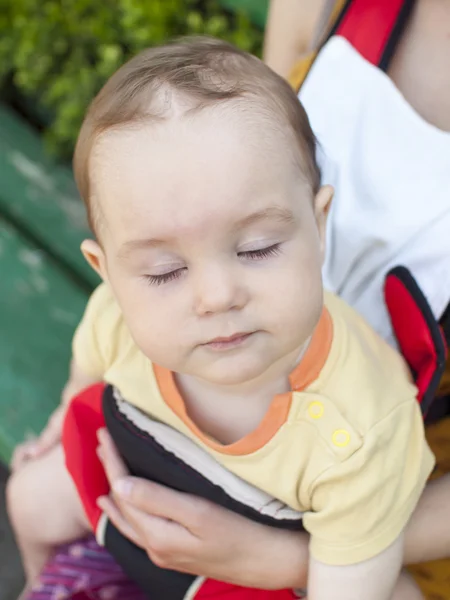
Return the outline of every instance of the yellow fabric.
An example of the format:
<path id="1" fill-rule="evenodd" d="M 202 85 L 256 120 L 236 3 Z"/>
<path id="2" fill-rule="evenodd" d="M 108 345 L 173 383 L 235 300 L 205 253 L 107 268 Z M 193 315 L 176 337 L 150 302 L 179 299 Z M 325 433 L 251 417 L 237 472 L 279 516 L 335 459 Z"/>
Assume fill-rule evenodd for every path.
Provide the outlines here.
<path id="1" fill-rule="evenodd" d="M 434 458 L 425 440 L 422 418 L 415 397 L 416 389 L 411 382 L 408 370 L 401 357 L 370 329 L 358 314 L 336 297 L 326 294 L 325 303 L 332 320 L 333 338 L 328 356 L 318 378 L 301 391 L 292 392 L 292 400 L 286 421 L 269 441 L 256 451 L 242 455 L 231 455 L 213 450 L 195 436 L 186 424 L 167 406 L 158 387 L 152 365 L 135 345 L 109 289 L 103 284 L 94 293 L 74 340 L 74 358 L 79 367 L 91 375 L 100 377 L 118 388 L 125 399 L 153 417 L 175 428 L 195 441 L 233 473 L 284 502 L 293 509 L 303 512 L 304 525 L 311 535 L 311 552 L 315 558 L 329 564 L 352 564 L 377 555 L 393 542 L 406 525 L 434 465 Z"/>
<path id="2" fill-rule="evenodd" d="M 291 70 L 287 79 L 292 88 L 293 88 L 297 93 L 304 81 L 313 63 L 317 56 L 317 52 L 313 51 L 315 52 L 310 52 L 302 57 L 300 60 L 298 60 Z"/>

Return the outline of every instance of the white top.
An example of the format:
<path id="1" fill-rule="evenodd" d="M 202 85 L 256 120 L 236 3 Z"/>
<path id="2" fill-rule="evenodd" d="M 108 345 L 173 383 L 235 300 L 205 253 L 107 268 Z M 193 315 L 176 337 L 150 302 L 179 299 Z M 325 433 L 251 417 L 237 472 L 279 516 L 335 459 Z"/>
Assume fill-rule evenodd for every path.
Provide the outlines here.
<path id="1" fill-rule="evenodd" d="M 325 286 L 339 295 L 360 312 L 388 342 L 396 344 L 383 296 L 384 277 L 390 268 L 402 264 L 410 269 L 428 300 L 436 318 L 440 318 L 450 300 L 450 135 L 429 124 L 415 112 L 386 74 L 368 62 L 343 37 L 335 36 L 322 49 L 299 94 L 320 144 L 319 157 L 324 183 L 332 184 L 336 191 L 329 218 L 327 237 L 327 255 L 323 271 Z"/>

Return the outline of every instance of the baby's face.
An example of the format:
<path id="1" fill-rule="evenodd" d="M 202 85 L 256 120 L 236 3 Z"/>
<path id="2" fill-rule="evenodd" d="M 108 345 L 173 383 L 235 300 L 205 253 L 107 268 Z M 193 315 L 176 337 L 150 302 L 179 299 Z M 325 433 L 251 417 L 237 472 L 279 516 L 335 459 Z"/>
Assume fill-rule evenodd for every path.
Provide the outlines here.
<path id="1" fill-rule="evenodd" d="M 105 134 L 97 143 L 91 166 L 95 202 L 99 203 L 102 250 L 98 249 L 100 271 L 112 288 L 135 342 L 150 360 L 173 371 L 192 375 L 212 383 L 226 385 L 244 383 L 261 375 L 272 365 L 299 351 L 314 329 L 322 309 L 321 261 L 326 199 L 314 201 L 306 183 L 301 179 L 290 155 L 275 137 L 242 124 L 236 116 L 205 112 L 194 117 L 157 125 L 151 124 Z"/>

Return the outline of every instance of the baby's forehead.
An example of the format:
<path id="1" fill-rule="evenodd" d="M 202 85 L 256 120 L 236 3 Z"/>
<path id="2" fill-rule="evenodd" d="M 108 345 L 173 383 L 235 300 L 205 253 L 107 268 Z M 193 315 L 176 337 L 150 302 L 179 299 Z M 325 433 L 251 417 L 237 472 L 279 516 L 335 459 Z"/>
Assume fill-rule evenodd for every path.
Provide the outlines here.
<path id="1" fill-rule="evenodd" d="M 136 219 L 142 222 L 166 223 L 169 214 L 180 221 L 183 215 L 188 223 L 190 213 L 198 215 L 207 211 L 220 211 L 226 213 L 262 198 L 286 196 L 294 184 L 298 185 L 300 170 L 292 152 L 286 148 L 287 142 L 276 128 L 260 126 L 264 121 L 249 118 L 241 111 L 214 110 L 191 114 L 161 122 L 142 122 L 105 132 L 97 141 L 93 149 L 91 163 L 92 201 L 99 217 L 116 229 L 127 224 L 134 227 Z"/>
<path id="2" fill-rule="evenodd" d="M 251 106 L 228 103 L 222 106 L 218 105 L 204 110 L 180 113 L 169 119 L 155 119 L 143 120 L 107 130 L 98 137 L 93 145 L 90 162 L 90 176 L 94 181 L 106 173 L 108 178 L 129 169 L 132 161 L 141 162 L 151 158 L 151 162 L 161 163 L 161 158 L 168 153 L 166 166 L 177 166 L 176 161 L 182 159 L 186 162 L 193 158 L 198 159 L 205 168 L 219 159 L 221 154 L 233 154 L 241 158 L 242 164 L 264 165 L 264 174 L 273 171 L 285 171 L 291 167 L 299 171 L 296 145 L 291 132 L 284 127 L 268 112 L 250 110 Z M 223 160 L 223 170 L 227 168 L 226 160 Z"/>

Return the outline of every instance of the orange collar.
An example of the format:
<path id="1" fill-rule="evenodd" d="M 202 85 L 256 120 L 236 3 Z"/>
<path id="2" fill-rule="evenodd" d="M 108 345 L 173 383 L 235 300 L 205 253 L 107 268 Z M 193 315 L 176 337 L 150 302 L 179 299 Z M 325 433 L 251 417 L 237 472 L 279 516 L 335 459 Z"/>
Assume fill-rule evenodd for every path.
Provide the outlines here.
<path id="1" fill-rule="evenodd" d="M 258 427 L 243 438 L 231 444 L 221 444 L 201 431 L 188 415 L 184 401 L 178 389 L 173 373 L 169 370 L 154 364 L 153 369 L 163 400 L 200 441 L 212 449 L 223 454 L 234 455 L 243 455 L 253 453 L 265 445 L 276 433 L 287 420 L 291 406 L 292 396 L 290 392 L 276 395 L 264 417 Z M 328 357 L 332 341 L 333 331 L 332 321 L 328 310 L 324 308 L 305 354 L 299 364 L 290 375 L 289 379 L 292 391 L 301 391 L 310 385 L 318 376 Z"/>

